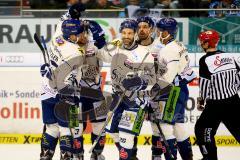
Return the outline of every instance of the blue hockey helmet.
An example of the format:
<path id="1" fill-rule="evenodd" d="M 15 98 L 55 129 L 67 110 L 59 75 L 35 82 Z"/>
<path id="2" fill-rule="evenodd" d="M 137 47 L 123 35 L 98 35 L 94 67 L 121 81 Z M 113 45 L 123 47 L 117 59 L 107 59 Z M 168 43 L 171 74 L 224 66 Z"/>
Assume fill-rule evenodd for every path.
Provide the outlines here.
<path id="1" fill-rule="evenodd" d="M 146 23 L 151 27 L 153 27 L 151 28 L 155 27 L 155 23 L 153 19 L 151 17 L 147 16 L 145 16 L 137 18 L 137 24 L 142 23 L 140 22 L 145 22 Z"/>
<path id="2" fill-rule="evenodd" d="M 84 28 L 82 24 L 81 26 L 81 21 L 76 19 L 67 19 L 69 20 L 65 20 L 62 24 L 62 28 L 63 38 L 67 40 L 69 39 L 70 35 L 78 35 L 83 32 Z"/>
<path id="3" fill-rule="evenodd" d="M 156 25 L 159 30 L 162 31 L 168 31 L 169 34 L 175 38 L 177 33 L 178 28 L 177 23 L 177 21 L 173 18 L 163 18 L 159 20 Z"/>
<path id="4" fill-rule="evenodd" d="M 137 22 L 133 19 L 127 19 L 123 21 L 120 25 L 119 32 L 123 32 L 121 31 L 125 28 L 133 29 L 135 33 L 137 29 Z"/>

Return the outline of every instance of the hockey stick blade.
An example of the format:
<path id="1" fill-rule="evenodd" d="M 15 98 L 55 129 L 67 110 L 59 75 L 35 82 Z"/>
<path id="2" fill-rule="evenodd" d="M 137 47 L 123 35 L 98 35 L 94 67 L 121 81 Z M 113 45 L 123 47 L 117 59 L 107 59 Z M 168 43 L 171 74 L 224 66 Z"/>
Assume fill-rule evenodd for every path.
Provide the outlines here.
<path id="1" fill-rule="evenodd" d="M 44 60 L 44 63 L 48 62 L 46 60 L 45 51 L 38 36 L 35 32 L 34 34 L 34 39 L 38 46 L 42 52 Z"/>

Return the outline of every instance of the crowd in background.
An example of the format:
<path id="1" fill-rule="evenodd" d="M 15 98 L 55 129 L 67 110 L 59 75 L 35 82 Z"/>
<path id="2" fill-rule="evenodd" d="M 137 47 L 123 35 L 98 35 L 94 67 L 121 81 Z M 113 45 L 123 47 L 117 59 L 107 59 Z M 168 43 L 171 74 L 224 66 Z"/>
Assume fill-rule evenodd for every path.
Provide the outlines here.
<path id="1" fill-rule="evenodd" d="M 125 9 L 126 11 L 123 16 L 129 16 L 129 11 L 131 12 L 136 9 L 136 13 L 133 13 L 137 16 L 140 15 L 140 16 L 148 14 L 152 10 L 157 11 L 155 10 L 168 9 L 193 9 L 193 11 L 182 11 L 166 12 L 162 12 L 163 15 L 178 17 L 197 17 L 201 16 L 206 17 L 212 17 L 235 16 L 240 16 L 240 11 L 213 11 L 215 10 L 207 11 L 200 11 L 196 12 L 196 9 L 227 9 L 240 9 L 240 0 L 22 0 L 22 2 L 23 8 L 32 9 L 66 9 L 73 4 L 79 1 L 85 5 L 87 9 Z M 1 1 L 0 4 L 1 7 Z"/>

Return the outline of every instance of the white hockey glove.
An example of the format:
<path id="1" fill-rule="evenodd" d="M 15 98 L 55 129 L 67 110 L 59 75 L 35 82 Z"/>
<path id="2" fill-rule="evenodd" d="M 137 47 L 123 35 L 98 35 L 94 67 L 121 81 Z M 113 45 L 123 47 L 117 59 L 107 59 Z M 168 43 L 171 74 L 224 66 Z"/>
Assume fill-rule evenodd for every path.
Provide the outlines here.
<path id="1" fill-rule="evenodd" d="M 43 64 L 40 68 L 40 72 L 42 77 L 45 77 L 49 79 L 50 80 L 52 80 L 52 71 L 49 64 L 47 63 Z"/>

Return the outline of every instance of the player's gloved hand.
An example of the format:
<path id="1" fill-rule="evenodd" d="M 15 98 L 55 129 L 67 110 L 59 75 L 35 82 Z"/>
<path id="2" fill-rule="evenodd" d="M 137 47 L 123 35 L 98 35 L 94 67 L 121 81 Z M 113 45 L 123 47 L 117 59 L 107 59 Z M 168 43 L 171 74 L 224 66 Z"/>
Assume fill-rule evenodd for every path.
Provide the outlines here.
<path id="1" fill-rule="evenodd" d="M 115 46 L 120 47 L 122 44 L 122 40 L 120 39 L 115 39 L 113 40 L 109 43 Z"/>
<path id="2" fill-rule="evenodd" d="M 147 105 L 148 108 L 149 100 L 148 98 L 144 96 L 145 97 L 136 97 L 135 100 L 136 104 L 142 108 L 144 109 Z"/>
<path id="3" fill-rule="evenodd" d="M 138 76 L 135 76 L 131 78 L 127 78 L 122 81 L 122 84 L 125 89 L 131 91 L 137 91 L 146 89 L 147 85 L 147 84 L 142 78 Z"/>
<path id="4" fill-rule="evenodd" d="M 99 49 L 100 49 L 106 44 L 105 35 L 103 30 L 99 24 L 95 21 L 91 20 L 88 21 L 89 25 L 89 28 L 92 33 L 93 37 L 94 42 L 95 41 L 94 45 Z"/>
<path id="5" fill-rule="evenodd" d="M 81 12 L 85 11 L 86 8 L 85 7 L 82 3 L 79 3 L 72 5 L 69 10 L 69 13 L 72 19 L 79 19 L 81 16 Z"/>
<path id="6" fill-rule="evenodd" d="M 50 80 L 52 80 L 52 71 L 49 64 L 47 63 L 43 64 L 40 68 L 40 72 L 42 77 L 45 77 L 49 79 Z"/>
<path id="7" fill-rule="evenodd" d="M 202 97 L 197 97 L 197 108 L 199 111 L 203 111 L 204 109 L 204 99 L 203 101 Z"/>
<path id="8" fill-rule="evenodd" d="M 185 85 L 189 83 L 187 80 L 188 79 L 183 78 L 179 75 L 177 75 L 174 80 L 174 82 L 173 82 L 175 86 L 180 86 Z"/>

